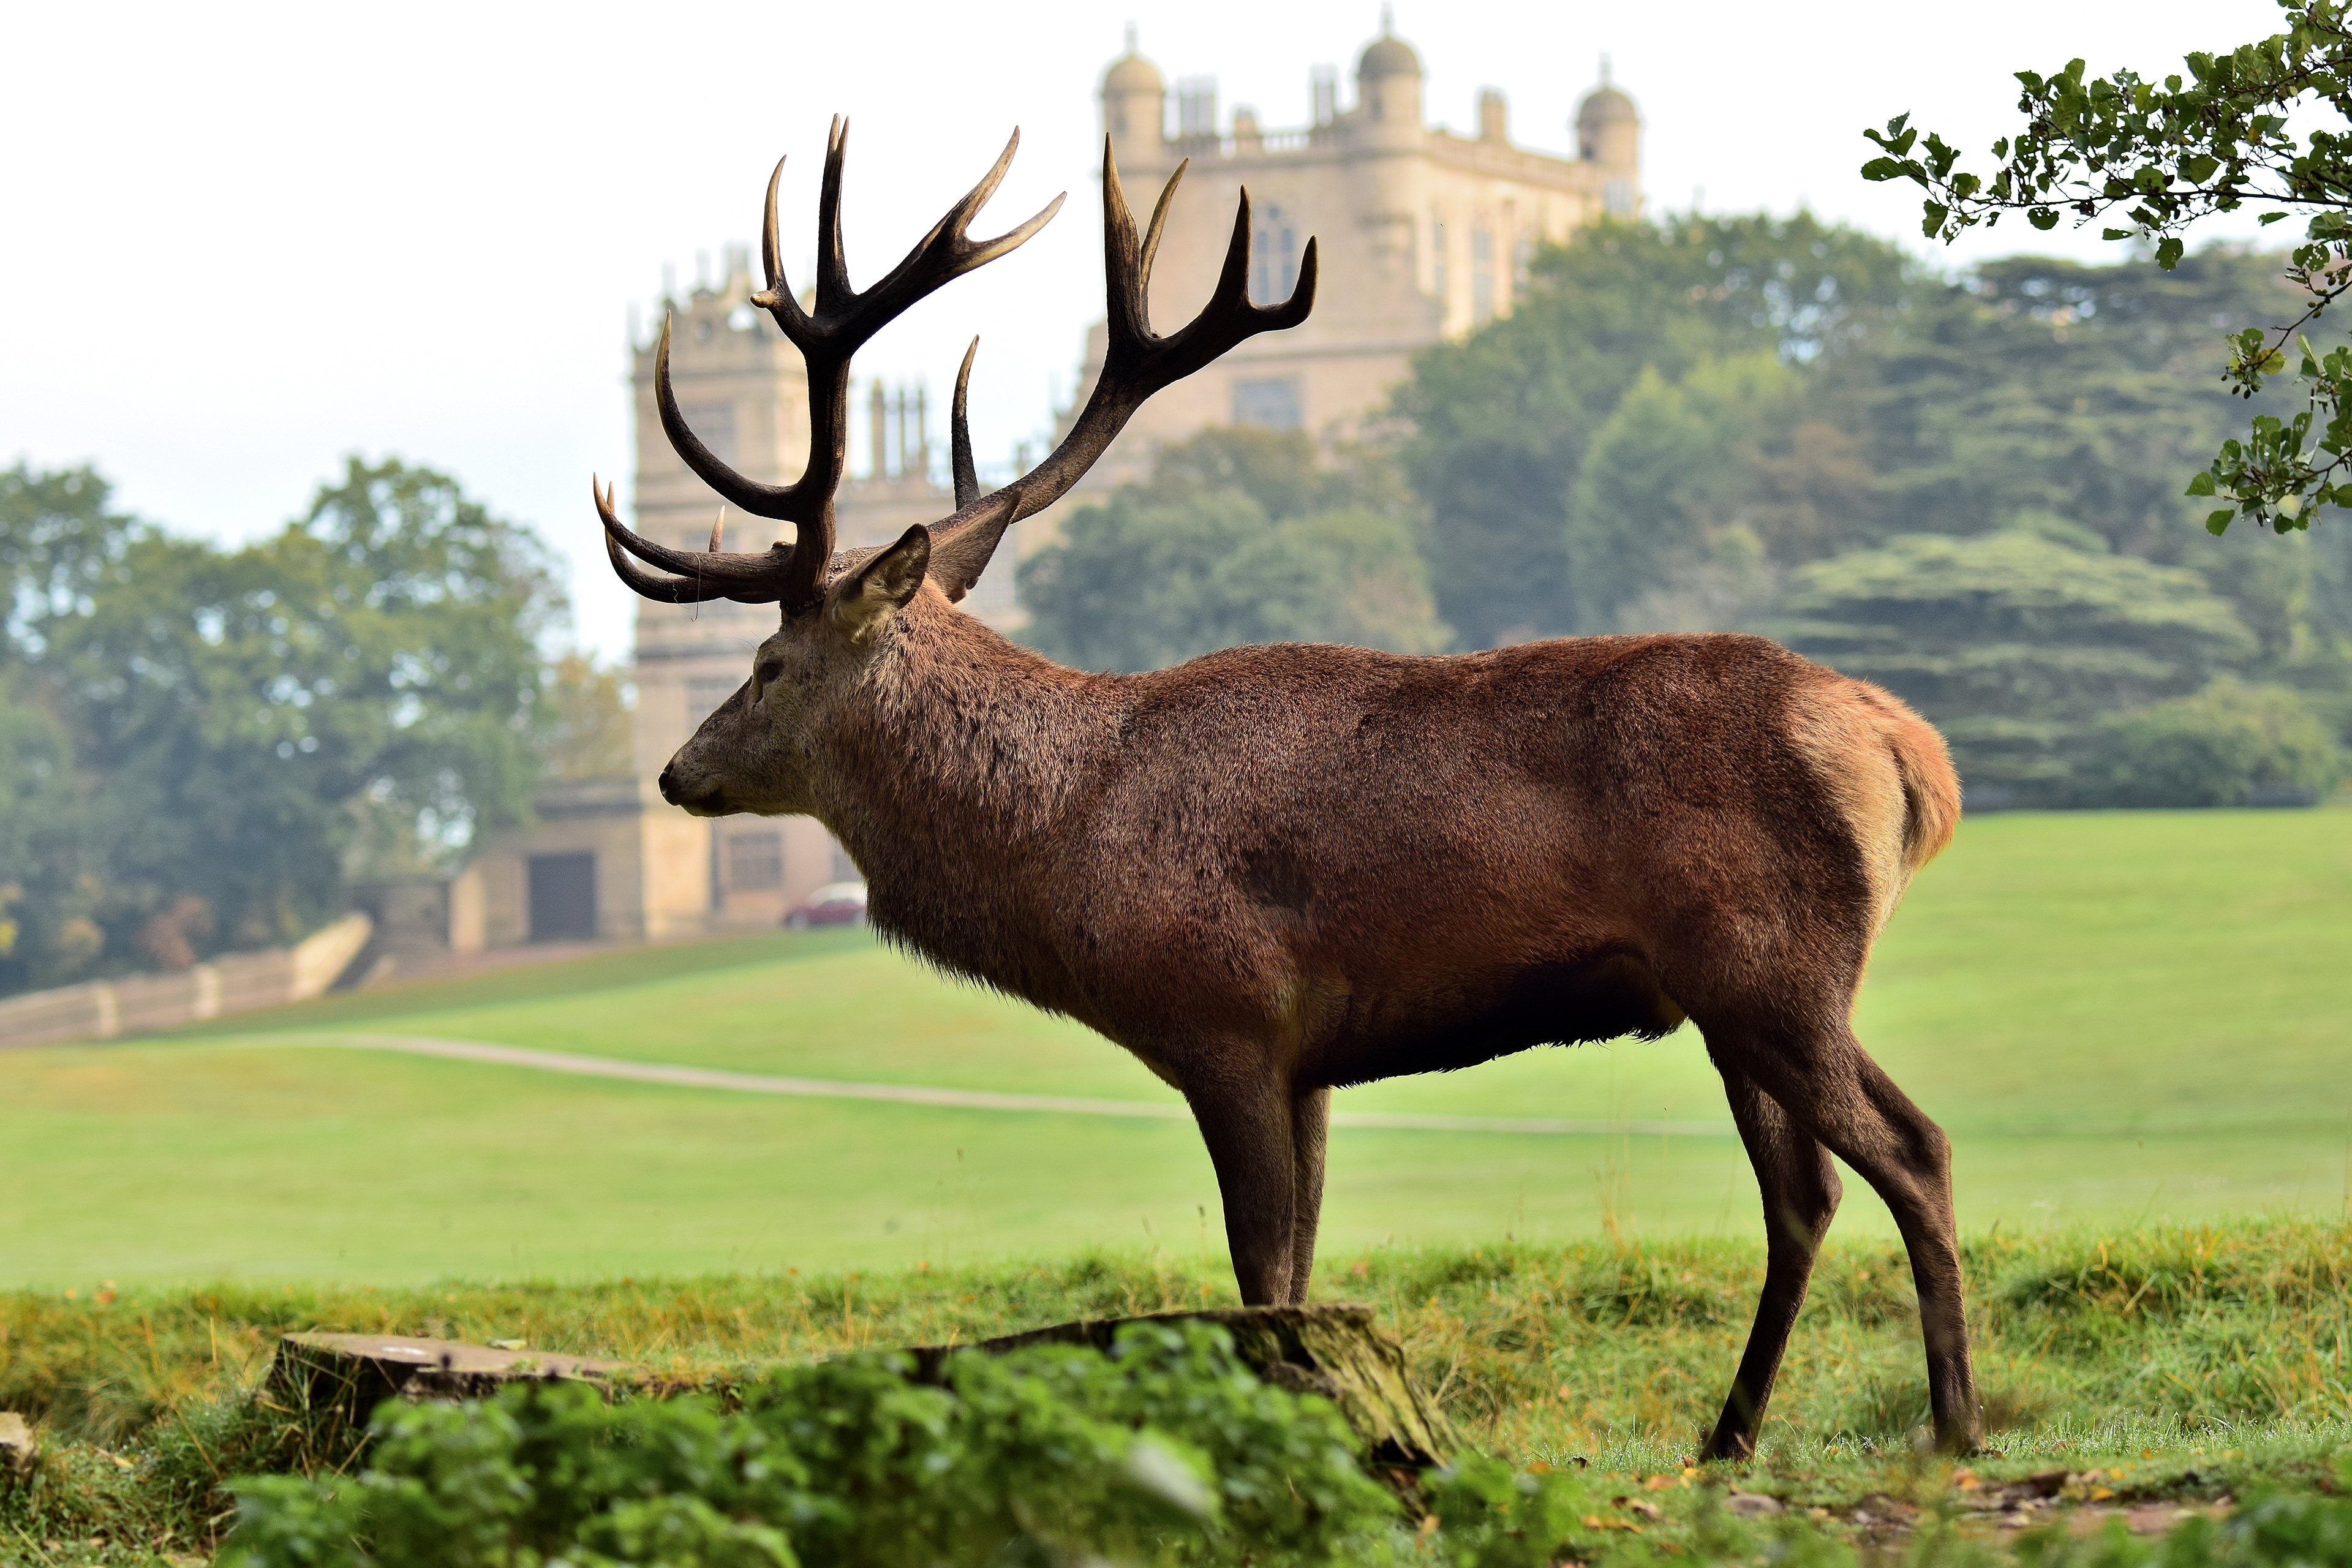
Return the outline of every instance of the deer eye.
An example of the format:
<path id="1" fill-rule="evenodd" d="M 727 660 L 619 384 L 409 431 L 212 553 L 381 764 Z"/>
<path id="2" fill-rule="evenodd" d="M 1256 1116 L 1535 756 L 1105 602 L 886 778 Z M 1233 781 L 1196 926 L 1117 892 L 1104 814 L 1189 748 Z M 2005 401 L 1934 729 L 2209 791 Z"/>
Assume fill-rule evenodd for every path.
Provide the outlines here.
<path id="1" fill-rule="evenodd" d="M 761 701 L 766 689 L 776 678 L 781 667 L 773 660 L 760 660 L 755 662 L 750 684 L 749 705 L 756 708 Z"/>

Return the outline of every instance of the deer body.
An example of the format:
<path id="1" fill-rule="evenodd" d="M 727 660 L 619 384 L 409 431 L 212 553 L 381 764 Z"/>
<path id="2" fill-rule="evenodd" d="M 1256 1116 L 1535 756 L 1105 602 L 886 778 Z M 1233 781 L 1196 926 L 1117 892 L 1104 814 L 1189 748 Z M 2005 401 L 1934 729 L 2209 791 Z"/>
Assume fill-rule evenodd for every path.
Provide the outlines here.
<path id="1" fill-rule="evenodd" d="M 1893 888 L 1874 886 L 1873 866 L 1910 868 L 1909 819 L 1849 821 L 1839 804 L 1853 794 L 1900 795 L 1901 768 L 1892 749 L 1841 756 L 1805 738 L 1841 702 L 1901 722 L 1890 700 L 1755 638 L 1598 637 L 1433 659 L 1311 645 L 1239 648 L 1142 676 L 1085 675 L 1055 667 L 935 600 L 919 597 L 868 676 L 873 690 L 811 737 L 811 811 L 838 836 L 867 877 L 874 924 L 935 963 L 1094 1026 L 1181 1089 L 1204 1036 L 1249 1040 L 1284 1075 L 1325 1087 L 1468 1066 L 1535 1045 L 1663 1035 L 1685 1016 L 1668 990 L 1703 992 L 1736 952 L 1790 973 L 1828 957 L 1856 973 Z M 715 781 L 698 801 L 698 753 L 689 747 L 668 785 L 692 810 L 737 810 Z M 1864 851 L 1863 834 L 1896 838 Z"/>
<path id="2" fill-rule="evenodd" d="M 867 877 L 873 923 L 933 963 L 1082 1021 L 1128 1048 L 1187 1098 L 1216 1169 L 1237 1281 L 1245 1303 L 1303 1301 L 1312 1269 L 1331 1089 L 1397 1075 L 1461 1068 L 1535 1046 L 1701 1029 L 1759 1183 L 1769 1248 L 1759 1318 L 1705 1455 L 1747 1456 L 1840 1192 L 1834 1153 L 1888 1202 L 1913 1260 L 1938 1439 L 1958 1449 L 1979 1441 L 1944 1135 L 1861 1050 L 1848 1021 L 1872 943 L 1911 876 L 1949 839 L 1959 797 L 1939 736 L 1894 698 L 1752 637 L 1582 637 L 1438 658 L 1295 645 L 1232 649 L 1150 675 L 1081 674 L 1017 647 L 956 609 L 1007 526 L 1067 489 L 1146 396 L 1251 334 L 1302 320 L 1314 286 L 1311 240 L 1292 301 L 1260 307 L 1245 300 L 1246 196 L 1218 289 L 1200 320 L 1164 338 L 1149 329 L 1143 287 L 1168 195 L 1139 237 L 1106 154 L 1105 208 L 1110 332 L 1100 377 L 1060 447 L 1022 481 L 983 497 L 974 484 L 963 416 L 969 353 L 953 403 L 957 514 L 881 550 L 835 553 L 830 497 L 842 471 L 848 353 L 893 313 L 1036 228 L 980 244 L 961 233 L 1012 156 L 866 294 L 848 289 L 837 231 L 842 129 L 828 149 L 814 307 L 782 284 L 771 183 L 765 305 L 807 357 L 817 420 L 808 470 L 791 487 L 759 486 L 730 471 L 685 428 L 658 355 L 656 404 L 682 458 L 730 500 L 799 526 L 795 542 L 748 555 L 672 551 L 635 536 L 597 493 L 615 570 L 643 595 L 681 603 L 719 596 L 783 605 L 743 688 L 709 717 L 660 775 L 664 797 L 698 815 L 812 813 L 834 831 Z"/>

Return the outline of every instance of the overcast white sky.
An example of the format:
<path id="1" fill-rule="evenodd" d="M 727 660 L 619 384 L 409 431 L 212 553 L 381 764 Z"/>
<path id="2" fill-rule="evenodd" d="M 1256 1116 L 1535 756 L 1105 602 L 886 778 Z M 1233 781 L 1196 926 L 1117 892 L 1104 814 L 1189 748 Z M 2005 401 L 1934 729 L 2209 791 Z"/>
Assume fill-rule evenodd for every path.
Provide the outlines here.
<path id="1" fill-rule="evenodd" d="M 130 508 L 179 528 L 236 540 L 280 526 L 351 451 L 444 467 L 505 514 L 533 523 L 566 552 L 582 638 L 609 654 L 627 647 L 629 604 L 595 548 L 586 476 L 630 467 L 624 340 L 632 305 L 649 318 L 666 262 L 690 283 L 699 254 L 753 238 L 766 171 L 787 153 L 786 262 L 806 277 L 816 173 L 830 113 L 855 117 L 845 209 L 852 276 L 869 282 L 985 167 L 1012 125 L 1023 129 L 1022 156 L 977 232 L 996 232 L 1068 188 L 1071 205 L 1028 247 L 943 291 L 876 341 L 860 372 L 947 384 L 969 333 L 984 335 L 973 396 L 974 439 L 984 462 L 1049 426 L 1100 299 L 1094 89 L 1129 21 L 1168 77 L 1215 75 L 1223 105 L 1253 104 L 1270 129 L 1306 121 L 1310 66 L 1338 63 L 1350 101 L 1354 55 L 1380 25 L 1372 0 L 1167 0 L 629 6 L 604 4 L 85 4 L 0 7 L 0 462 L 96 462 Z M 2271 0 L 1983 0 L 1957 9 L 1826 0 L 1580 5 L 1397 0 L 1396 30 L 1422 51 L 1432 120 L 1467 128 L 1481 86 L 1507 92 L 1516 140 L 1556 151 L 1604 52 L 1644 115 L 1644 189 L 1653 208 L 1813 210 L 1886 234 L 1916 236 L 1916 195 L 1860 182 L 1861 128 L 1907 108 L 1976 153 L 2014 124 L 2014 69 L 2055 68 L 2074 55 L 2160 74 L 2191 48 L 2221 48 L 2275 30 Z M 2035 246 L 2095 253 L 2097 242 L 2005 227 L 1969 256 Z"/>

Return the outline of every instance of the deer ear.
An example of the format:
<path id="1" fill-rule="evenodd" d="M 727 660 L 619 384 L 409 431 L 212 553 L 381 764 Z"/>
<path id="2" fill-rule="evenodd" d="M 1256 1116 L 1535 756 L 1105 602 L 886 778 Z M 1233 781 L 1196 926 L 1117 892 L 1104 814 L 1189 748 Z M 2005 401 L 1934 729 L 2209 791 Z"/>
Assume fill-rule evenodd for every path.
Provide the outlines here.
<path id="1" fill-rule="evenodd" d="M 852 569 L 833 589 L 827 612 L 835 624 L 855 641 L 862 640 L 890 614 L 907 604 L 923 585 L 930 560 L 930 535 L 925 525 L 913 525 L 898 541 Z"/>

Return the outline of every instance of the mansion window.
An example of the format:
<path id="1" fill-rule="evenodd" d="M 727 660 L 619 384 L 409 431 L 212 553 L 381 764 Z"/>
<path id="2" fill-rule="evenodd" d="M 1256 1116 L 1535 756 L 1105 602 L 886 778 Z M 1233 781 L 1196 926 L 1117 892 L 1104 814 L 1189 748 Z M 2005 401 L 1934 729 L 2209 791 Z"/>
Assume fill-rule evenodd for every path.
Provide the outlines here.
<path id="1" fill-rule="evenodd" d="M 1495 237 L 1491 228 L 1482 225 L 1473 229 L 1471 237 L 1473 320 L 1481 324 L 1488 321 L 1495 315 L 1496 297 L 1495 264 L 1496 258 Z"/>
<path id="2" fill-rule="evenodd" d="M 737 407 L 732 402 L 702 405 L 683 405 L 680 410 L 687 424 L 719 460 L 732 466 L 739 462 L 737 422 Z"/>
<path id="3" fill-rule="evenodd" d="M 1297 377 L 1238 380 L 1234 383 L 1232 419 L 1234 424 L 1276 429 L 1299 429 L 1303 425 L 1303 396 Z"/>
<path id="4" fill-rule="evenodd" d="M 1297 248 L 1295 226 L 1287 214 L 1279 206 L 1267 206 L 1255 225 L 1251 296 L 1260 305 L 1278 303 L 1290 296 L 1297 285 Z"/>
<path id="5" fill-rule="evenodd" d="M 735 832 L 727 838 L 726 863 L 726 884 L 730 890 L 763 891 L 780 889 L 783 881 L 783 845 L 780 831 L 754 831 Z"/>

